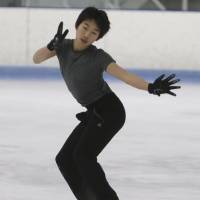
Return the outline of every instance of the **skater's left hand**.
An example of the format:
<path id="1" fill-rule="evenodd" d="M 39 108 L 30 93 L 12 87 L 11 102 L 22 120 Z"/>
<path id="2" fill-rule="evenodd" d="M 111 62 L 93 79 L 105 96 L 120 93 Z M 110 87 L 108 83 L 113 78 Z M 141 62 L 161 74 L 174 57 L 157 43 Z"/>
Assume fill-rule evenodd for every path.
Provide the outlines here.
<path id="1" fill-rule="evenodd" d="M 173 96 L 176 96 L 176 94 L 172 92 L 171 91 L 171 90 L 176 89 L 178 89 L 182 87 L 180 86 L 171 86 L 180 81 L 180 79 L 173 79 L 177 76 L 174 74 L 172 74 L 165 78 L 164 79 L 165 75 L 166 74 L 163 74 L 157 78 L 153 83 L 149 83 L 148 88 L 148 92 L 152 94 L 154 94 L 160 96 L 160 95 L 165 93 L 169 94 Z"/>

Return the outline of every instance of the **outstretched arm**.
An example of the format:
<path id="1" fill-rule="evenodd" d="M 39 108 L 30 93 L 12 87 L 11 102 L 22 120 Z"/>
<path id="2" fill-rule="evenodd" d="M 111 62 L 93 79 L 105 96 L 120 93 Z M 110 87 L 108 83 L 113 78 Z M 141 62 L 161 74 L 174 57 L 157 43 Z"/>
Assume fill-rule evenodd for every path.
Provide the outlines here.
<path id="1" fill-rule="evenodd" d="M 179 79 L 173 79 L 175 78 L 175 74 L 172 74 L 164 79 L 165 75 L 163 74 L 156 79 L 153 83 L 149 83 L 140 77 L 134 74 L 128 72 L 124 69 L 115 63 L 112 63 L 108 65 L 107 70 L 108 73 L 130 85 L 136 88 L 148 91 L 149 93 L 154 94 L 160 96 L 160 95 L 165 93 L 169 94 L 173 96 L 175 96 L 177 95 L 170 90 L 182 88 L 179 86 L 175 86 L 173 85 L 181 80 Z"/>
<path id="2" fill-rule="evenodd" d="M 133 87 L 143 90 L 148 90 L 148 85 L 149 83 L 145 81 L 145 80 L 138 76 L 132 73 L 130 73 L 126 70 L 115 63 L 110 63 L 112 64 L 109 64 L 106 71 L 111 75 L 119 79 Z"/>

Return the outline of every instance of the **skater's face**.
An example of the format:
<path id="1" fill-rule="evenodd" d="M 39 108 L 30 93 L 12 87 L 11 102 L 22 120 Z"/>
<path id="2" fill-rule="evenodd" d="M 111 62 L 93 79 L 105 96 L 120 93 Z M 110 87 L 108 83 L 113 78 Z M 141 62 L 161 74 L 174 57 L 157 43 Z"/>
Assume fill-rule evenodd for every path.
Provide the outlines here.
<path id="1" fill-rule="evenodd" d="M 76 29 L 76 40 L 75 40 L 78 45 L 81 49 L 87 48 L 89 46 L 98 39 L 100 32 L 100 30 L 97 25 L 95 21 L 93 20 L 84 20 Z"/>

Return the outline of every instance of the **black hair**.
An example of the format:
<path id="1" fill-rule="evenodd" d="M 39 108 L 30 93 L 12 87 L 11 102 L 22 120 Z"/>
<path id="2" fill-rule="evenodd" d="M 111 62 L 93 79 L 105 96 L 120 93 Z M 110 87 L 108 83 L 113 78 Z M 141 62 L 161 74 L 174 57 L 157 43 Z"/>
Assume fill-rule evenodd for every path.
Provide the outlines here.
<path id="1" fill-rule="evenodd" d="M 100 33 L 98 39 L 102 38 L 108 31 L 110 28 L 110 23 L 107 15 L 105 11 L 98 9 L 94 7 L 87 7 L 81 12 L 77 19 L 76 24 L 75 22 L 75 26 L 77 29 L 79 25 L 85 20 L 95 20 L 95 21 L 97 25 L 100 30 Z"/>

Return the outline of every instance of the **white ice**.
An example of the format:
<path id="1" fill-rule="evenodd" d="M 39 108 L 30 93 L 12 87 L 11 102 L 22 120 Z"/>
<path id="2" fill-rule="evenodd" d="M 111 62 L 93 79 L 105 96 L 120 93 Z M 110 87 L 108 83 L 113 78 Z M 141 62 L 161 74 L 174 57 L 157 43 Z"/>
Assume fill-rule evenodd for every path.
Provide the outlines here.
<path id="1" fill-rule="evenodd" d="M 116 84 L 112 82 L 110 85 L 124 104 L 126 109 L 127 119 L 123 128 L 116 136 L 101 154 L 98 159 L 102 165 L 111 184 L 118 194 L 121 200 L 200 200 L 200 85 L 195 85 L 183 84 L 181 90 L 177 91 L 177 97 L 166 95 L 159 97 L 150 95 L 146 92 L 135 89 L 121 82 Z M 75 114 L 84 110 L 72 97 L 68 91 L 63 81 L 0 81 L 0 200 L 75 200 L 75 199 L 60 173 L 55 163 L 55 156 L 63 144 L 70 133 L 78 122 L 75 117 Z"/>

